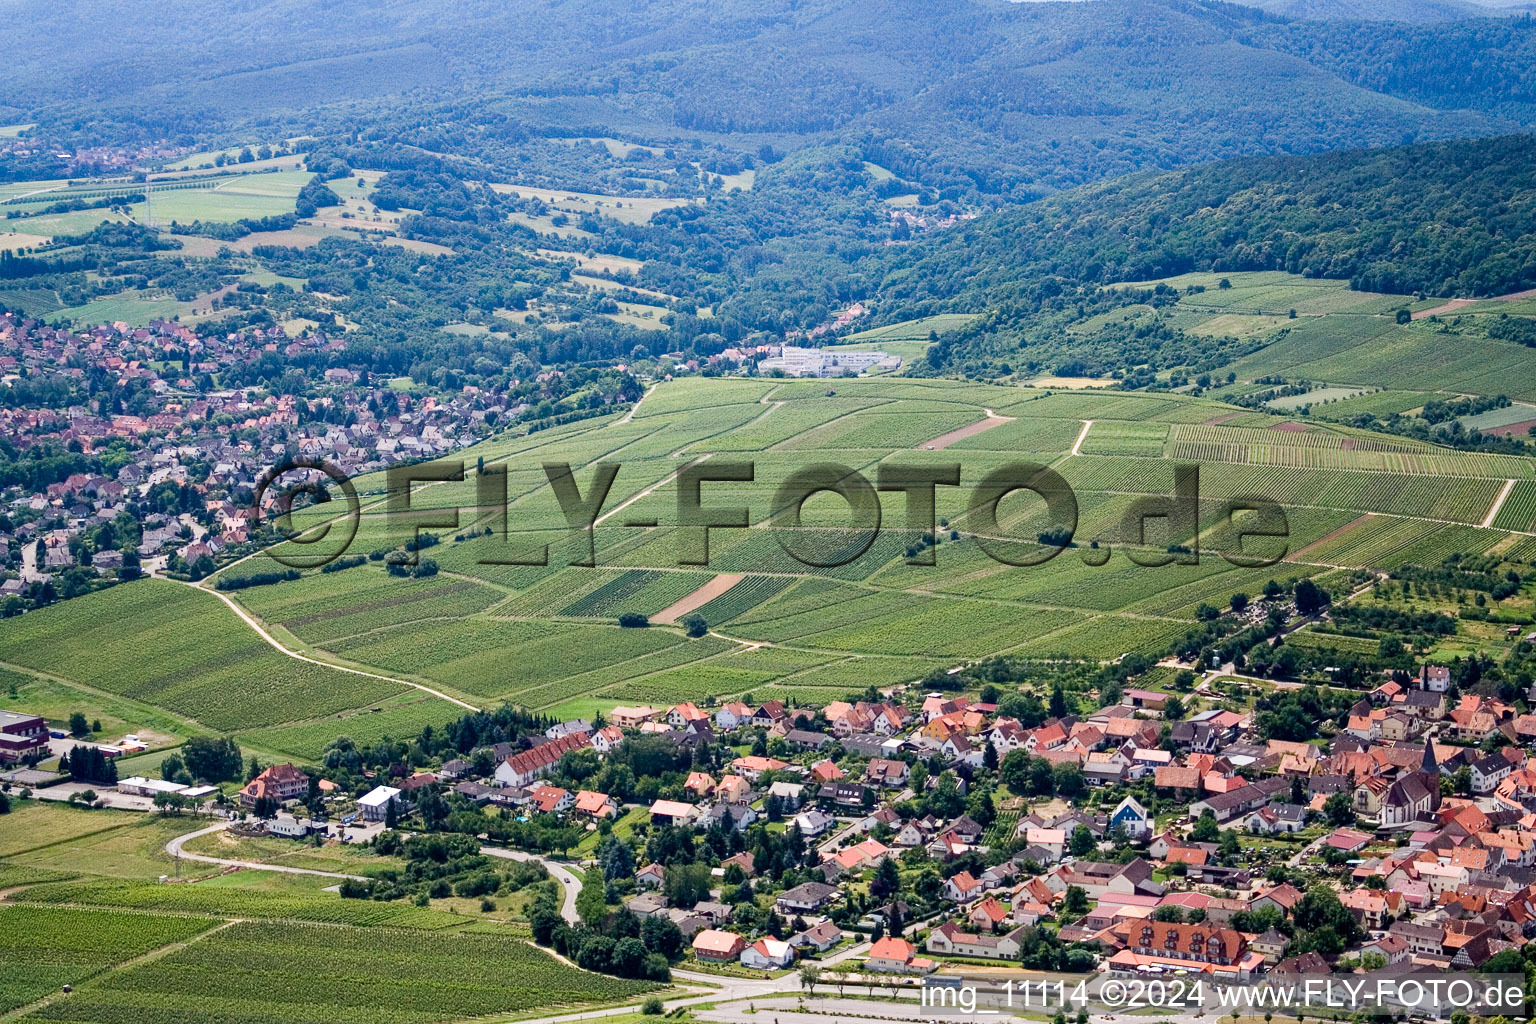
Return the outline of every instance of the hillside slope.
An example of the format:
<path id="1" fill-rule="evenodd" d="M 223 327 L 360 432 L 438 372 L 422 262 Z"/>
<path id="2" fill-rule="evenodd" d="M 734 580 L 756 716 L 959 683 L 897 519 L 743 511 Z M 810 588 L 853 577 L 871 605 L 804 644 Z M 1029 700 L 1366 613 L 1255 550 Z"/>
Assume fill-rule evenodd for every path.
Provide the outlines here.
<path id="1" fill-rule="evenodd" d="M 959 299 L 968 309 L 1032 285 L 1042 274 L 1095 283 L 1147 280 L 1203 269 L 1288 271 L 1308 276 L 1350 279 L 1360 288 L 1439 295 L 1490 295 L 1536 286 L 1536 136 L 1524 135 L 1494 139 L 1423 144 L 1389 149 L 1241 160 L 1161 174 L 1145 173 L 1089 186 L 978 220 L 960 230 L 894 254 L 880 294 L 886 301 L 919 302 L 926 298 Z"/>
<path id="2" fill-rule="evenodd" d="M 1342 22 L 1291 23 L 1251 8 L 1201 0 L 1103 0 L 1093 3 L 848 3 L 843 0 L 694 0 L 557 2 L 535 6 L 474 0 L 453 5 L 451 21 L 429 0 L 382 0 L 359 18 L 318 0 L 222 0 L 214 4 L 4 0 L 0 34 L 12 59 L 0 72 L 1 115 L 42 122 L 47 130 L 182 139 L 241 125 L 308 134 L 369 123 L 385 134 L 416 126 L 415 144 L 460 153 L 532 125 L 557 134 L 623 132 L 664 139 L 695 134 L 750 152 L 766 141 L 782 149 L 835 138 L 862 146 L 871 159 L 929 187 L 1020 198 L 1145 167 L 1170 167 L 1211 159 L 1494 133 L 1536 122 L 1536 107 L 1524 93 L 1536 28 L 1525 18 L 1474 19 L 1429 26 L 1372 24 L 1371 54 L 1412 53 L 1414 82 L 1383 73 L 1381 59 L 1360 60 L 1360 30 Z M 1508 38 L 1473 59 L 1463 37 L 1491 19 Z M 91 52 L 113 54 L 108 62 L 78 60 Z"/>

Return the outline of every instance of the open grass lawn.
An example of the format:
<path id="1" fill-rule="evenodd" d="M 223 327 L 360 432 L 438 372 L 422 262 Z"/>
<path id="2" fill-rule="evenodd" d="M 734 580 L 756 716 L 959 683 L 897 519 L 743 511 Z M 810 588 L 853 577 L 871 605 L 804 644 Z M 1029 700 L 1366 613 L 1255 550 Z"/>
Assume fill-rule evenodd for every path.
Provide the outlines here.
<path id="1" fill-rule="evenodd" d="M 175 872 L 175 864 L 163 847 L 172 839 L 202 825 L 197 818 L 152 816 L 141 813 L 77 809 L 55 802 L 28 801 L 0 820 L 0 838 L 0 855 L 8 856 L 12 863 L 80 875 L 96 875 L 128 879 L 150 879 Z M 18 836 L 11 833 L 14 828 L 27 829 Z"/>
<path id="2" fill-rule="evenodd" d="M 17 863 L 25 863 L 16 855 L 42 850 L 80 838 L 123 828 L 144 819 L 143 815 L 108 810 L 92 811 L 68 806 L 62 803 L 32 800 L 22 801 L 14 801 L 10 814 L 0 818 L 0 857 L 12 858 Z"/>

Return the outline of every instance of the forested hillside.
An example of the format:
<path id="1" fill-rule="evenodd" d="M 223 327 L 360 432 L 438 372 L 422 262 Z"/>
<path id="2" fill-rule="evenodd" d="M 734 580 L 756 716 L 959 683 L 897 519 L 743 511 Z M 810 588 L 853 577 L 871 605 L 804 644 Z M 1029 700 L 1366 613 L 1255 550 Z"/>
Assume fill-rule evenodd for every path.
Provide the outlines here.
<path id="1" fill-rule="evenodd" d="M 1301 156 L 1254 158 L 1162 174 L 1146 172 L 1078 189 L 979 220 L 941 237 L 887 250 L 886 271 L 876 293 L 880 319 L 894 322 L 945 311 L 987 311 L 985 316 L 929 353 L 934 369 L 1010 365 L 1005 353 L 1030 346 L 1030 360 L 1102 372 L 1133 367 L 1218 366 L 1243 350 L 1222 339 L 1184 333 L 1177 319 L 1126 317 L 1086 331 L 1074 326 L 1103 313 L 1160 300 L 1160 296 L 1102 285 L 1156 280 L 1195 271 L 1283 271 L 1311 278 L 1344 279 L 1363 291 L 1425 296 L 1491 296 L 1536 287 L 1536 135 Z"/>
<path id="2" fill-rule="evenodd" d="M 838 0 L 659 0 L 563 0 L 538 6 L 473 0 L 452 5 L 450 19 L 428 0 L 384 0 L 356 17 L 339 5 L 283 0 L 206 4 L 177 0 L 149 5 L 123 0 L 5 0 L 0 28 L 10 59 L 0 71 L 0 116 L 39 122 L 43 135 L 101 143 L 115 137 L 205 143 L 212 136 L 234 141 L 256 129 L 289 134 L 353 133 L 465 156 L 491 154 L 518 134 L 630 134 L 658 141 L 696 136 L 747 154 L 768 143 L 785 152 L 811 142 L 849 142 L 881 165 L 951 196 L 1019 200 L 1145 167 L 1172 167 L 1213 159 L 1496 133 L 1536 122 L 1528 86 L 1535 29 L 1528 18 L 1480 18 L 1428 25 L 1299 21 L 1212 0 L 1100 0 L 1090 3 L 917 2 L 849 3 Z M 1401 8 L 1426 15 L 1452 6 L 1441 2 Z M 111 59 L 80 61 L 81 53 L 107 53 Z"/>
<path id="3" fill-rule="evenodd" d="M 1145 173 L 1079 189 L 980 220 L 953 234 L 899 251 L 881 291 L 886 299 L 958 298 L 971 304 L 1052 275 L 1089 283 L 1147 280 L 1198 269 L 1283 270 L 1308 276 L 1349 279 L 1362 289 L 1442 295 L 1490 295 L 1536 285 L 1536 136 L 1522 135 L 1496 139 L 1234 161 L 1164 174 Z"/>

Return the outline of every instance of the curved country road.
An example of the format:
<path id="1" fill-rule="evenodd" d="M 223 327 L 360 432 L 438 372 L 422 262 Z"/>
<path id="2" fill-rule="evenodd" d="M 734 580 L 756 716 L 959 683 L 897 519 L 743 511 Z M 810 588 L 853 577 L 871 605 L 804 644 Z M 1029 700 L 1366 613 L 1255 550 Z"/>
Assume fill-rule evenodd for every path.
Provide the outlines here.
<path id="1" fill-rule="evenodd" d="M 431 695 L 470 711 L 479 711 L 483 709 L 423 684 L 382 674 L 369 672 L 319 660 L 290 649 L 282 644 L 239 604 L 222 592 L 196 584 L 183 581 L 174 581 L 211 595 L 219 599 L 264 641 L 279 652 L 291 658 L 329 669 L 383 681 L 411 688 Z"/>
<path id="2" fill-rule="evenodd" d="M 563 865 L 538 855 L 525 852 L 489 846 L 482 846 L 479 852 L 483 855 L 518 861 L 542 863 L 554 878 L 563 886 L 565 894 L 561 914 L 569 924 L 576 925 L 581 921 L 577 908 L 577 898 L 583 885 L 579 877 Z"/>
<path id="3" fill-rule="evenodd" d="M 173 838 L 165 846 L 166 853 L 172 857 L 210 865 L 316 876 L 346 880 L 369 881 L 365 876 L 294 867 L 278 864 L 231 859 L 184 851 L 184 844 L 190 840 L 224 830 L 229 825 L 226 821 Z M 480 850 L 483 855 L 512 860 L 542 863 L 564 889 L 562 915 L 569 924 L 576 925 L 580 920 L 576 905 L 582 885 L 581 878 L 563 865 L 535 854 L 483 845 Z"/>
<path id="4" fill-rule="evenodd" d="M 718 1004 L 765 997 L 784 996 L 800 987 L 798 974 L 793 972 L 774 978 L 739 977 L 673 969 L 674 981 L 691 987 L 691 991 L 667 999 L 665 1005 L 670 1009 L 699 1004 Z M 266 863 L 245 861 L 184 852 L 184 844 L 192 839 L 224 830 L 229 823 L 223 822 L 173 838 L 164 848 L 171 856 L 211 865 L 365 881 L 365 877 Z M 582 887 L 581 878 L 565 865 L 536 854 L 483 845 L 480 850 L 483 855 L 518 861 L 542 863 L 566 891 L 561 915 L 572 925 L 580 922 L 576 902 Z M 522 1022 L 526 1024 L 568 1024 L 636 1013 L 640 1006 L 626 1004 L 589 1010 L 558 1013 Z M 829 967 L 864 955 L 870 947 L 870 942 L 860 941 L 819 962 L 821 967 Z"/>
<path id="5" fill-rule="evenodd" d="M 224 822 L 176 837 L 165 845 L 165 851 L 172 857 L 211 865 L 326 877 L 346 880 L 369 881 L 363 876 L 346 874 L 267 863 L 229 859 L 187 852 L 183 851 L 183 844 L 192 839 L 224 830 L 229 823 Z"/>

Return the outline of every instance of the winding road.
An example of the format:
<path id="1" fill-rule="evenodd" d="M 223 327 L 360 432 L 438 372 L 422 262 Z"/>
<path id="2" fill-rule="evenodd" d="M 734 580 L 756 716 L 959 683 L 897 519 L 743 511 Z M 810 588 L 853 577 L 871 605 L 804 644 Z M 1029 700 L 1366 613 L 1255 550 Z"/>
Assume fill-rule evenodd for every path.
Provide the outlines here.
<path id="1" fill-rule="evenodd" d="M 219 866 L 334 878 L 344 880 L 369 881 L 365 876 L 294 867 L 278 864 L 232 859 L 184 851 L 184 844 L 191 840 L 225 830 L 229 823 L 221 822 L 174 838 L 165 845 L 165 852 L 173 858 Z M 517 861 L 542 863 L 565 890 L 561 916 L 572 925 L 579 924 L 580 918 L 577 909 L 577 898 L 582 887 L 580 877 L 562 864 L 531 853 L 490 846 L 482 846 L 480 851 L 482 855 Z"/>
<path id="2" fill-rule="evenodd" d="M 674 982 L 692 987 L 691 993 L 665 1000 L 668 1009 L 702 1003 L 717 1004 L 735 1001 L 785 995 L 800 990 L 801 983 L 797 972 L 766 978 L 743 977 L 677 969 L 673 969 Z M 183 847 L 188 841 L 225 830 L 229 823 L 222 822 L 173 838 L 164 847 L 171 857 L 217 866 L 364 881 L 369 880 L 362 876 L 260 862 L 247 861 L 186 852 Z M 532 853 L 491 846 L 481 846 L 482 855 L 517 861 L 542 863 L 564 888 L 563 917 L 572 925 L 580 923 L 576 903 L 583 884 L 580 877 L 566 865 Z M 577 1021 L 632 1014 L 639 1008 L 638 1004 L 554 1014 L 521 1022 L 525 1024 L 573 1024 Z M 824 969 L 867 954 L 870 943 L 864 940 L 815 963 Z M 849 983 L 855 983 L 856 975 L 849 975 Z M 829 978 L 821 984 L 831 986 Z"/>
<path id="3" fill-rule="evenodd" d="M 581 922 L 577 907 L 577 899 L 582 887 L 582 882 L 578 876 L 562 864 L 531 853 L 490 846 L 482 846 L 479 852 L 483 855 L 518 861 L 542 863 L 550 873 L 564 888 L 564 900 L 561 912 L 565 920 L 573 926 Z"/>
<path id="4" fill-rule="evenodd" d="M 345 880 L 368 881 L 366 877 L 362 876 L 260 862 L 229 859 L 187 852 L 183 848 L 186 841 L 225 830 L 228 826 L 228 822 L 223 822 L 174 838 L 165 845 L 166 853 L 176 859 L 227 867 L 234 867 L 291 874 L 318 876 Z"/>

